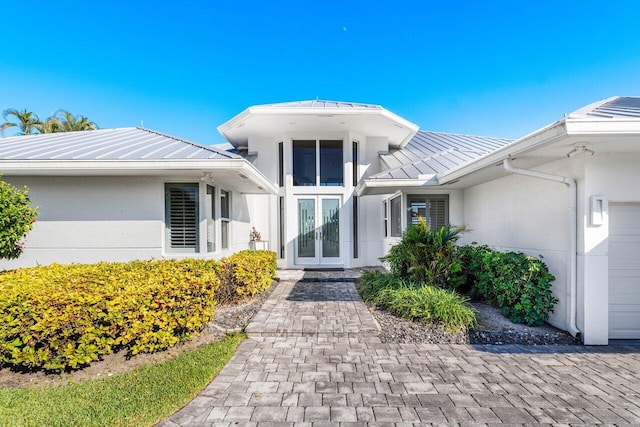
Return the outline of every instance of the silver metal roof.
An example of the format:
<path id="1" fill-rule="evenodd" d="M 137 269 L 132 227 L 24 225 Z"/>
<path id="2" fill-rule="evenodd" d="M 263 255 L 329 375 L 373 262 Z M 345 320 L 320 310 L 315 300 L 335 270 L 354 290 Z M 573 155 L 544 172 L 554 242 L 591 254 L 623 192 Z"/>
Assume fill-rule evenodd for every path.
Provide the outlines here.
<path id="1" fill-rule="evenodd" d="M 336 101 L 318 100 L 309 100 L 305 101 L 298 101 L 260 105 L 257 107 L 272 107 L 295 108 L 308 108 L 329 109 L 333 108 L 342 109 L 382 109 L 382 107 L 378 105 L 370 104 Z"/>
<path id="2" fill-rule="evenodd" d="M 240 159 L 240 156 L 213 147 L 200 145 L 187 140 L 140 127 L 126 128 L 30 135 L 0 138 L 0 160 L 135 160 Z"/>
<path id="3" fill-rule="evenodd" d="M 606 100 L 585 113 L 586 116 L 606 118 L 640 118 L 640 97 L 617 97 L 611 100 Z M 577 113 L 582 112 L 580 109 Z"/>
<path id="4" fill-rule="evenodd" d="M 379 156 L 388 169 L 369 178 L 371 179 L 417 179 L 420 175 L 439 174 L 455 168 L 497 149 L 511 142 L 507 139 L 425 131 L 418 131 L 406 146 L 401 149 Z"/>

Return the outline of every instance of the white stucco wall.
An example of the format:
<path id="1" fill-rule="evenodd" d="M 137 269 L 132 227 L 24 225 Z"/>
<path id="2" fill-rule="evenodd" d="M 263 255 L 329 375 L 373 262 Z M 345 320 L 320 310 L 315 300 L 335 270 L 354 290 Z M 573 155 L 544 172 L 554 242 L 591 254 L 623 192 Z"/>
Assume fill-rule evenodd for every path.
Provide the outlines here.
<path id="1" fill-rule="evenodd" d="M 552 285 L 552 292 L 559 301 L 548 322 L 561 329 L 566 329 L 567 291 L 567 267 L 570 244 L 569 227 L 569 189 L 564 184 L 517 175 L 511 175 L 506 177 L 468 188 L 464 192 L 464 223 L 468 228 L 463 239 L 464 243 L 474 242 L 491 246 L 497 250 L 522 252 L 532 256 L 542 256 L 550 271 L 556 278 Z M 549 163 L 535 169 L 547 173 L 572 176 L 577 179 L 580 187 L 581 181 L 579 167 L 569 159 Z"/>
<path id="2" fill-rule="evenodd" d="M 126 261 L 136 259 L 169 258 L 186 256 L 218 258 L 248 247 L 249 235 L 252 223 L 246 195 L 232 192 L 232 218 L 230 250 L 222 251 L 218 242 L 216 252 L 206 253 L 206 239 L 205 184 L 196 176 L 172 177 L 146 176 L 126 177 L 26 177 L 8 176 L 2 178 L 18 187 L 28 186 L 32 205 L 39 207 L 38 219 L 25 240 L 25 251 L 17 260 L 0 260 L 0 269 L 6 269 L 55 263 L 89 263 L 103 261 Z M 164 250 L 165 226 L 164 185 L 168 182 L 188 182 L 199 183 L 201 188 L 200 195 L 200 254 L 176 254 Z M 268 223 L 268 215 L 261 214 L 261 221 L 253 222 L 259 227 Z M 215 235 L 220 239 L 220 225 L 218 221 Z M 219 201 L 217 207 L 219 214 Z"/>
<path id="3" fill-rule="evenodd" d="M 609 266 L 608 253 L 609 217 L 607 207 L 610 202 L 640 202 L 640 168 L 640 154 L 608 154 L 599 152 L 595 155 L 585 159 L 585 176 L 583 196 L 580 207 L 584 213 L 581 217 L 584 236 L 579 243 L 579 263 L 582 274 L 579 281 L 579 299 L 582 303 L 578 312 L 579 326 L 583 329 L 586 344 L 608 344 L 609 296 L 608 280 Z M 590 202 L 592 196 L 603 197 L 606 203 L 603 225 L 593 225 L 589 224 Z"/>

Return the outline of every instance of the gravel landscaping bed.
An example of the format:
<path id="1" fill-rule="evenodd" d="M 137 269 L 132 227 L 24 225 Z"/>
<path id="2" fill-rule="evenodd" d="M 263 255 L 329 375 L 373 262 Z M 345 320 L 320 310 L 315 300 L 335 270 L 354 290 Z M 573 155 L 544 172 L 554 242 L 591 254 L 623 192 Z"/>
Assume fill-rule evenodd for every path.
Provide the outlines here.
<path id="1" fill-rule="evenodd" d="M 276 279 L 268 290 L 259 294 L 247 301 L 239 304 L 222 306 L 216 307 L 214 318 L 207 326 L 208 332 L 214 334 L 218 333 L 222 335 L 227 332 L 238 332 L 243 330 L 259 310 L 278 284 Z"/>
<path id="2" fill-rule="evenodd" d="M 559 330 L 547 324 L 540 327 L 530 327 L 525 325 L 513 323 L 501 314 L 500 309 L 487 304 L 479 303 L 472 303 L 478 314 L 479 324 L 477 329 L 468 333 L 452 334 L 441 329 L 436 325 L 428 325 L 403 319 L 373 306 L 369 306 L 371 312 L 381 327 L 380 338 L 383 342 L 392 343 L 424 343 L 447 344 L 484 344 L 499 345 L 508 344 L 531 345 L 565 345 L 580 344 L 580 342 L 567 333 Z M 260 309 L 279 282 L 275 281 L 270 289 L 243 303 L 236 305 L 221 306 L 217 307 L 214 319 L 207 327 L 208 333 L 214 336 L 223 336 L 225 332 L 242 331 Z"/>
<path id="3" fill-rule="evenodd" d="M 370 306 L 370 310 L 382 328 L 379 337 L 383 342 L 392 343 L 422 343 L 445 344 L 485 344 L 500 345 L 507 344 L 530 345 L 567 345 L 580 344 L 580 342 L 567 333 L 559 330 L 547 324 L 539 327 L 531 327 L 520 324 L 515 324 L 503 316 L 498 308 L 483 303 L 472 303 L 478 314 L 479 324 L 477 329 L 468 333 L 452 334 L 445 331 L 434 325 L 428 325 L 407 320 L 393 315 L 376 307 Z"/>

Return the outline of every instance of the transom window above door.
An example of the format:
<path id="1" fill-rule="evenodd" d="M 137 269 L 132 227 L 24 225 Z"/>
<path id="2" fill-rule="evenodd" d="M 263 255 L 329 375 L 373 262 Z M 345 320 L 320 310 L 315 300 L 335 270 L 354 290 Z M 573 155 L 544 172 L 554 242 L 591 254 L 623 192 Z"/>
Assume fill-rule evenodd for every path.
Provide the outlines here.
<path id="1" fill-rule="evenodd" d="M 343 140 L 293 140 L 293 186 L 344 186 Z"/>

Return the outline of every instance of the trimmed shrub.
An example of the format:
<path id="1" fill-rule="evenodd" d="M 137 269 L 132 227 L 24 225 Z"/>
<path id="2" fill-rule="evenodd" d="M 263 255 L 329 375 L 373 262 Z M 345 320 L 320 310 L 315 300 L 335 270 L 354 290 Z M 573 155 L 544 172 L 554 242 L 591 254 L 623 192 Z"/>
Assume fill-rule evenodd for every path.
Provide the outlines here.
<path id="1" fill-rule="evenodd" d="M 379 270 L 369 270 L 362 273 L 358 281 L 358 290 L 362 298 L 366 302 L 372 302 L 373 298 L 383 289 L 388 288 L 398 288 L 403 281 L 398 276 L 392 273 L 385 273 Z"/>
<path id="2" fill-rule="evenodd" d="M 424 217 L 419 217 L 419 223 L 408 228 L 401 241 L 390 249 L 389 254 L 381 259 L 389 263 L 392 272 L 402 278 L 415 283 L 429 283 L 443 288 L 456 289 L 462 282 L 462 277 L 459 273 L 462 269 L 462 263 L 457 256 L 455 243 L 460 238 L 459 234 L 466 228 L 462 227 L 452 227 L 448 225 L 434 231 L 429 228 Z"/>
<path id="3" fill-rule="evenodd" d="M 244 298 L 249 297 L 269 289 L 276 273 L 276 264 L 277 256 L 275 252 L 264 250 L 244 250 L 221 260 L 222 265 L 220 271 L 221 284 L 216 294 L 217 299 L 220 304 L 226 304 L 234 302 Z"/>
<path id="4" fill-rule="evenodd" d="M 459 290 L 464 293 L 468 294 L 474 298 L 482 297 L 476 288 L 479 279 L 478 274 L 482 271 L 483 263 L 484 263 L 483 256 L 490 253 L 494 252 L 491 248 L 485 245 L 478 245 L 474 242 L 473 244 L 458 247 L 457 250 L 458 257 L 462 263 L 462 270 L 457 274 L 461 277 L 458 279 L 461 284 Z"/>
<path id="5" fill-rule="evenodd" d="M 141 352 L 153 352 L 165 349 L 189 338 L 213 318 L 215 306 L 214 294 L 219 285 L 218 262 L 188 259 L 186 260 L 136 261 L 128 263 L 103 263 L 87 265 L 59 265 L 15 270 L 0 274 L 0 359 L 3 363 L 31 368 L 38 367 L 55 370 L 82 366 L 120 349 L 127 349 L 131 356 Z"/>
<path id="6" fill-rule="evenodd" d="M 36 220 L 37 214 L 37 209 L 31 208 L 27 190 L 26 188 L 20 190 L 5 182 L 0 179 L 0 259 L 14 259 L 19 257 L 22 253 L 23 247 L 20 242 L 31 229 L 33 224 Z"/>
<path id="7" fill-rule="evenodd" d="M 485 246 L 467 246 L 461 249 L 467 263 L 468 279 L 474 283 L 472 294 L 483 298 L 502 309 L 503 314 L 515 323 L 522 323 L 532 326 L 542 325 L 553 311 L 557 299 L 552 295 L 551 284 L 555 279 L 541 259 L 514 252 L 500 252 L 492 250 Z"/>
<path id="8" fill-rule="evenodd" d="M 453 333 L 462 332 L 476 326 L 477 322 L 474 309 L 467 305 L 468 299 L 459 295 L 454 291 L 428 285 L 417 285 L 401 280 L 396 276 L 375 271 L 364 273 L 359 282 L 359 289 L 364 300 L 373 303 L 394 314 L 407 319 L 424 323 L 433 323 L 441 325 L 447 331 Z"/>

